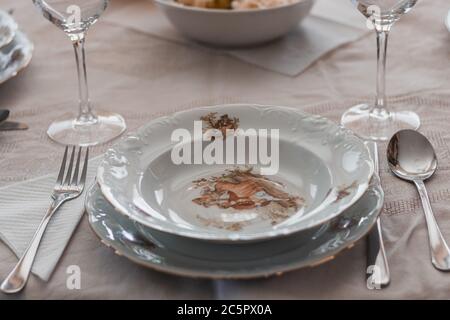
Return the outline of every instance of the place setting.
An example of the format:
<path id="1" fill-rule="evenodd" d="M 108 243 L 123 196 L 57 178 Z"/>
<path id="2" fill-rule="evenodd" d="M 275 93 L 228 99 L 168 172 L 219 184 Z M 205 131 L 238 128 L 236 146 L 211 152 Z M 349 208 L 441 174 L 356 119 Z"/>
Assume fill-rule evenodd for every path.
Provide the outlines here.
<path id="1" fill-rule="evenodd" d="M 143 119 L 137 129 L 129 129 L 127 109 L 98 108 L 90 90 L 101 85 L 96 81 L 89 82 L 86 45 L 88 32 L 107 12 L 109 0 L 32 0 L 35 11 L 59 29 L 53 28 L 47 32 L 63 32 L 72 44 L 75 57 L 73 68 L 78 80 L 78 106 L 72 107 L 73 114 L 53 120 L 46 129 L 46 142 L 58 146 L 58 165 L 53 173 L 0 188 L 0 239 L 18 258 L 1 278 L 0 291 L 9 295 L 27 292 L 27 284 L 35 275 L 44 286 L 51 285 L 54 273 L 68 256 L 75 233 L 87 232 L 92 237 L 90 247 L 98 246 L 98 264 L 106 256 L 117 254 L 128 266 L 177 277 L 245 287 L 249 279 L 262 282 L 269 278 L 273 286 L 289 273 L 291 279 L 303 271 L 319 268 L 326 270 L 334 262 L 344 265 L 353 264 L 345 253 L 363 247 L 364 266 L 359 266 L 360 286 L 368 291 L 388 292 L 397 283 L 391 259 L 403 253 L 393 249 L 392 234 L 397 231 L 391 227 L 386 231 L 387 208 L 386 199 L 392 192 L 388 183 L 417 190 L 415 211 L 426 228 L 426 234 L 416 234 L 427 247 L 429 272 L 443 273 L 450 270 L 450 250 L 446 241 L 450 235 L 440 223 L 443 216 L 432 211 L 435 204 L 432 177 L 446 170 L 441 155 L 428 131 L 420 133 L 424 120 L 420 109 L 404 105 L 392 107 L 386 93 L 388 38 L 396 23 L 413 9 L 418 1 L 345 1 L 362 19 L 362 28 L 356 26 L 346 13 L 336 18 L 327 18 L 326 1 L 236 0 L 155 0 L 154 4 L 173 26 L 171 30 L 159 20 L 141 23 L 138 12 L 150 4 L 137 1 L 112 5 L 118 8 L 105 18 L 105 23 L 149 30 L 151 23 L 156 29 L 147 32 L 178 44 L 220 51 L 247 62 L 244 56 L 260 50 L 252 64 L 265 68 L 256 61 L 264 55 L 270 62 L 267 69 L 289 77 L 297 76 L 326 53 L 360 38 L 370 31 L 376 35 L 376 75 L 376 93 L 374 98 L 339 111 L 341 116 L 338 122 L 323 115 L 306 112 L 301 100 L 293 107 L 269 103 L 238 102 L 195 106 L 152 116 L 149 121 Z M 9 13 L 0 11 L 0 78 L 12 77 L 30 62 L 33 46 Z M 293 51 L 285 61 L 276 41 L 299 41 L 299 33 L 315 38 Z M 327 41 L 323 33 L 335 24 L 348 31 L 338 41 L 317 47 L 314 43 Z M 28 125 L 8 120 L 9 110 L 0 110 L 0 126 L 24 128 Z M 287 72 L 290 61 L 309 50 L 309 55 Z M 138 18 L 119 22 L 127 14 Z M 273 29 L 266 19 L 273 19 L 278 27 Z M 307 33 L 317 23 L 319 32 Z M 387 179 L 384 171 L 389 171 L 392 179 Z M 334 4 L 328 10 L 341 6 Z"/>
<path id="2" fill-rule="evenodd" d="M 11 13 L 1 10 L 0 11 L 0 84 L 10 79 L 15 76 L 28 65 L 31 60 L 33 49 L 33 45 L 24 33 L 20 30 Z"/>
<path id="3" fill-rule="evenodd" d="M 27 67 L 31 60 L 33 51 L 33 44 L 24 33 L 20 30 L 18 25 L 14 19 L 11 11 L 4 11 L 0 9 L 0 85 L 5 82 L 14 77 L 22 70 Z M 29 127 L 26 124 L 9 121 L 6 120 L 9 117 L 10 111 L 6 109 L 0 109 L 0 131 L 21 130 L 25 130 Z"/>

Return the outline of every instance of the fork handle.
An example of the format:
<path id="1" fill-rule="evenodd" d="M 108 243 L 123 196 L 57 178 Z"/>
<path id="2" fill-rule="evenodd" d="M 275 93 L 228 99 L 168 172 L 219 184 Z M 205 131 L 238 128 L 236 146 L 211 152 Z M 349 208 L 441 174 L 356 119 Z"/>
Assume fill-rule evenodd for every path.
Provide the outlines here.
<path id="1" fill-rule="evenodd" d="M 450 251 L 448 246 L 441 232 L 434 216 L 429 198 L 423 181 L 419 180 L 415 180 L 414 182 L 417 188 L 422 202 L 423 208 L 424 213 L 428 231 L 431 253 L 432 263 L 438 270 L 445 271 L 450 271 Z"/>
<path id="2" fill-rule="evenodd" d="M 64 201 L 61 199 L 55 199 L 50 206 L 44 217 L 41 221 L 29 245 L 14 268 L 2 283 L 0 287 L 1 291 L 5 293 L 16 293 L 22 290 L 27 281 L 37 252 L 42 238 L 48 224 L 52 216 Z"/>

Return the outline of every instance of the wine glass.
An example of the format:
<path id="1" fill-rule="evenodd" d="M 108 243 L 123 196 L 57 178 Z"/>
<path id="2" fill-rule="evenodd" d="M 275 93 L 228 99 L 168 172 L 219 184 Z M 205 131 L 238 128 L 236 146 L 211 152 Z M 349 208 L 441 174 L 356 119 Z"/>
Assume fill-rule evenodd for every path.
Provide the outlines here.
<path id="1" fill-rule="evenodd" d="M 394 133 L 401 129 L 417 129 L 420 125 L 420 120 L 418 115 L 411 111 L 393 111 L 388 109 L 386 101 L 385 90 L 385 80 L 386 58 L 388 35 L 391 28 L 396 21 L 403 15 L 410 11 L 417 2 L 417 0 L 351 0 L 360 12 L 368 18 L 368 25 L 372 26 L 376 32 L 377 38 L 377 95 L 374 104 L 361 104 L 348 109 L 341 118 L 341 122 L 345 127 L 350 129 L 363 138 L 378 141 L 388 140 Z"/>
<path id="2" fill-rule="evenodd" d="M 86 34 L 90 26 L 95 23 L 106 8 L 108 4 L 108 0 L 33 0 L 33 2 L 41 12 L 43 16 L 65 32 L 72 42 L 74 48 L 78 75 L 79 91 L 79 112 L 77 118 L 72 115 L 66 116 L 52 123 L 48 129 L 47 133 L 52 140 L 67 145 L 75 145 L 84 146 L 95 145 L 107 142 L 118 136 L 125 131 L 126 127 L 125 121 L 119 114 L 103 111 L 94 111 L 89 98 L 84 47 Z"/>

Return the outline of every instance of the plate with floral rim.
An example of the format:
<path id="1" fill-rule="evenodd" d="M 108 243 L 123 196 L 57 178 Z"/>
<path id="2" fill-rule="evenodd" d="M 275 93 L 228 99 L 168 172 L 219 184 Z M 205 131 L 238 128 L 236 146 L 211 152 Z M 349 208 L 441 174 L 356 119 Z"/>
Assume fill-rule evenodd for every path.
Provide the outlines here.
<path id="1" fill-rule="evenodd" d="M 0 11 L 0 48 L 1 48 L 9 44 L 13 39 L 18 28 L 17 24 L 13 18 L 8 12 L 1 10 Z"/>
<path id="2" fill-rule="evenodd" d="M 118 211 L 145 226 L 175 235 L 211 241 L 228 242 L 260 241 L 287 235 L 314 227 L 334 218 L 358 200 L 366 191 L 373 172 L 373 161 L 364 142 L 348 130 L 323 117 L 307 114 L 293 108 L 243 104 L 233 104 L 198 108 L 155 119 L 135 132 L 127 135 L 106 152 L 97 172 L 98 183 L 105 197 Z"/>
<path id="3" fill-rule="evenodd" d="M 14 77 L 22 70 L 27 67 L 31 60 L 34 48 L 32 43 L 23 32 L 17 31 L 13 40 L 7 45 L 1 48 L 0 49 L 0 84 Z"/>
<path id="4" fill-rule="evenodd" d="M 117 211 L 105 198 L 101 192 L 98 184 L 94 184 L 86 194 L 86 207 L 90 226 L 102 243 L 114 250 L 115 253 L 145 267 L 175 275 L 199 278 L 222 279 L 246 279 L 271 276 L 305 267 L 313 267 L 331 260 L 340 252 L 351 247 L 368 233 L 375 222 L 382 208 L 384 196 L 378 178 L 374 177 L 373 182 L 362 198 L 336 218 L 312 229 L 269 241 L 236 244 L 207 242 L 200 240 L 183 238 L 142 226 Z"/>

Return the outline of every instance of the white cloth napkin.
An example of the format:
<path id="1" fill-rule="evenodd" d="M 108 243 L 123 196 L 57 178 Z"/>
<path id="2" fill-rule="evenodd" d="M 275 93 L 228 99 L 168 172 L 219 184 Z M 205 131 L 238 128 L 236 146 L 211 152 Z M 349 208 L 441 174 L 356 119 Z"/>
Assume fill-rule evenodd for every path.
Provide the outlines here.
<path id="1" fill-rule="evenodd" d="M 318 0 L 309 16 L 300 24 L 298 28 L 280 40 L 264 45 L 251 48 L 238 49 L 234 50 L 218 49 L 203 46 L 190 40 L 179 34 L 161 12 L 148 0 L 132 0 L 104 16 L 104 20 L 117 25 L 130 28 L 167 40 L 200 48 L 206 48 L 214 52 L 227 54 L 246 62 L 268 70 L 291 76 L 295 76 L 299 74 L 315 61 L 328 52 L 342 45 L 356 40 L 368 32 L 364 18 L 352 5 L 349 0 Z"/>
<path id="2" fill-rule="evenodd" d="M 33 236 L 41 220 L 45 214 L 51 202 L 50 196 L 56 181 L 57 173 L 52 174 L 0 188 L 0 238 L 19 258 L 27 247 Z M 58 211 L 51 220 L 44 235 L 32 269 L 33 273 L 43 280 L 48 281 L 70 238 L 84 212 L 85 191 L 81 196 L 62 205 Z M 98 157 L 89 161 L 86 189 L 91 185 L 102 157 Z"/>

